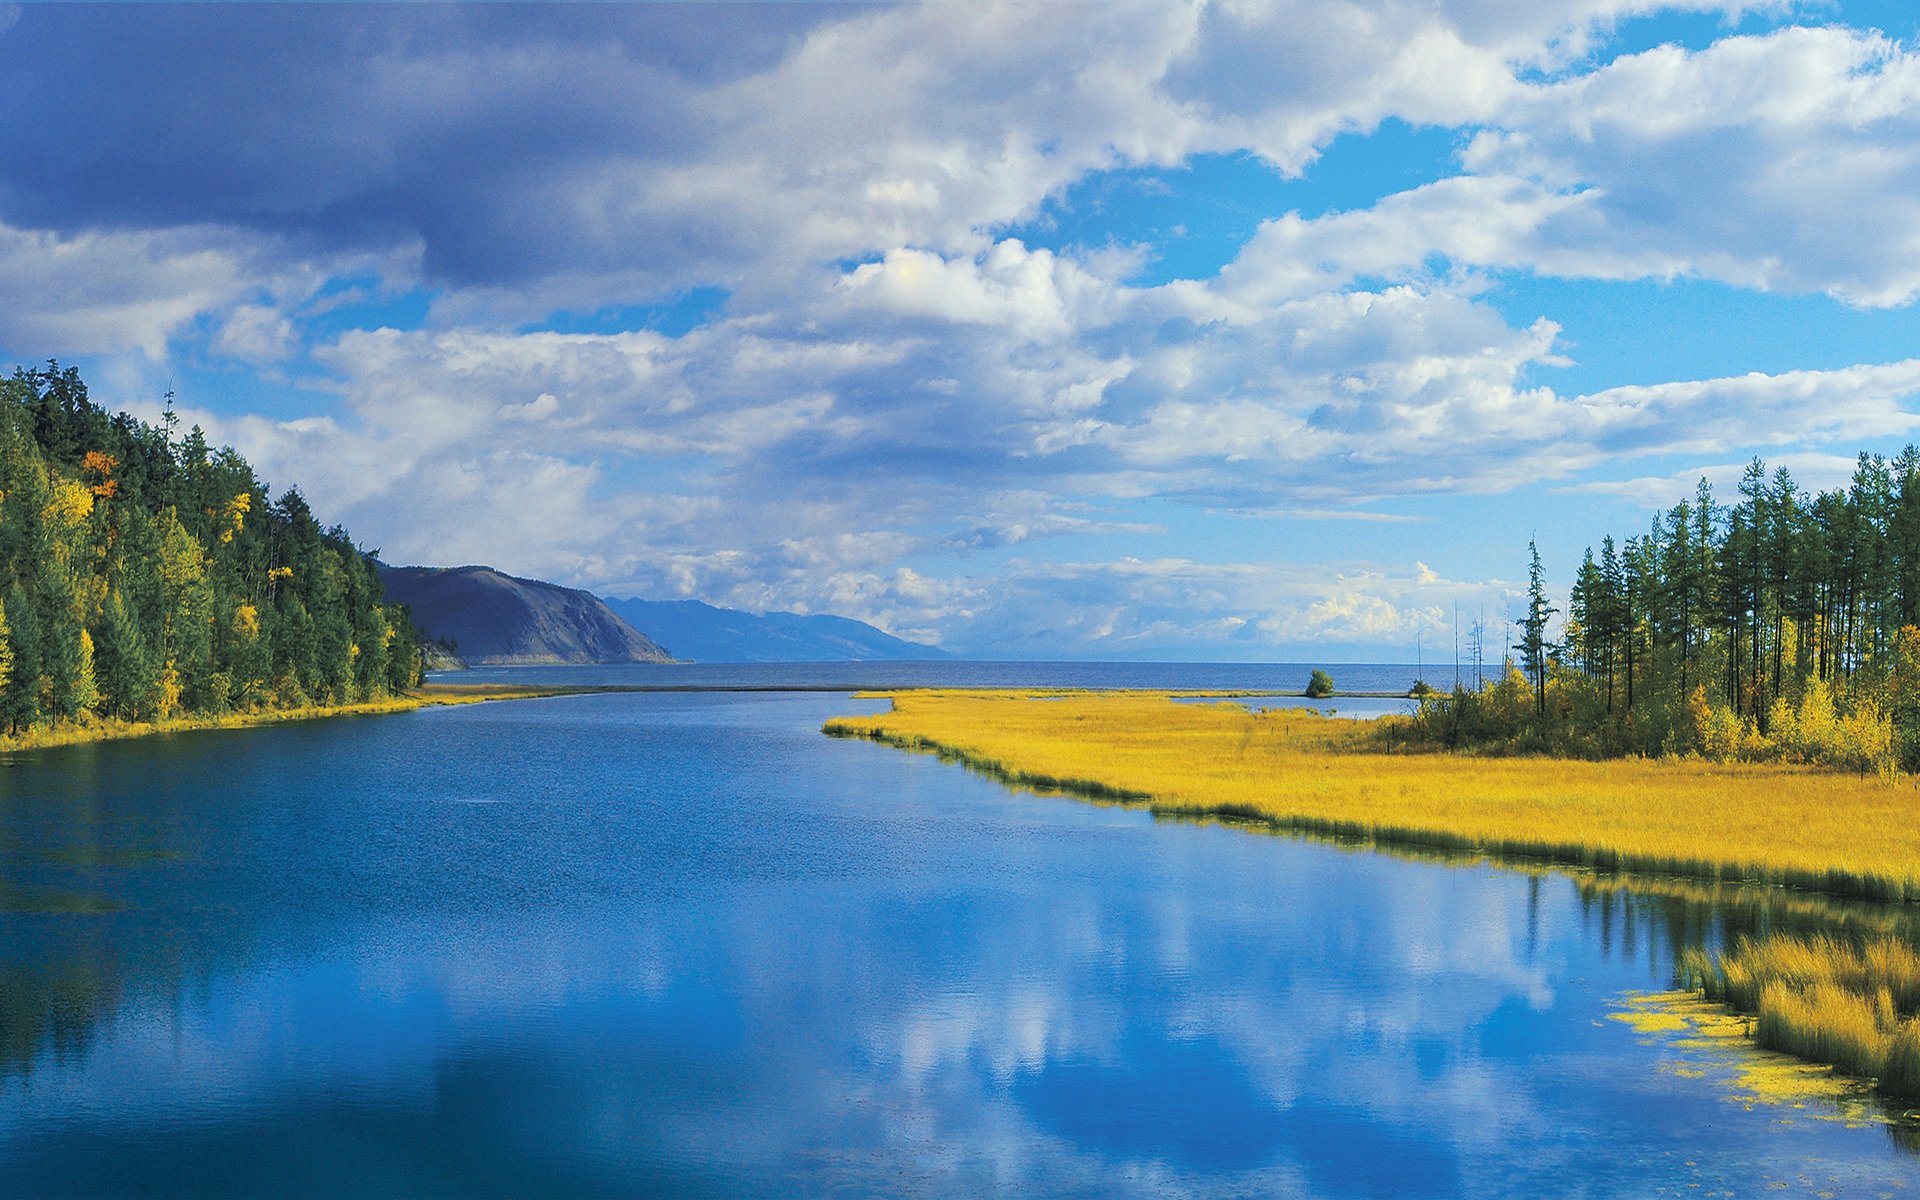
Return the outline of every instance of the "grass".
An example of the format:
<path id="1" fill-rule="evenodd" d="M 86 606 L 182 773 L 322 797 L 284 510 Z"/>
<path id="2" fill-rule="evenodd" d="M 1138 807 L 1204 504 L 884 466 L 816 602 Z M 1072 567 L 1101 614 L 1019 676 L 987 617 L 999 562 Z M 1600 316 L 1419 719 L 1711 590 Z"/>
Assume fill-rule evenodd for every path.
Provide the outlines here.
<path id="1" fill-rule="evenodd" d="M 1716 957 L 1694 949 L 1682 957 L 1682 978 L 1710 1000 L 1755 1018 L 1753 1036 L 1758 1045 L 1831 1066 L 1847 1074 L 1872 1080 L 1882 1093 L 1905 1101 L 1920 1100 L 1920 956 L 1911 943 L 1890 937 L 1859 941 L 1823 936 L 1741 940 L 1729 951 Z"/>
<path id="2" fill-rule="evenodd" d="M 284 709 L 177 716 L 153 721 L 133 721 L 94 717 L 78 722 L 33 727 L 16 735 L 0 735 L 0 752 L 15 752 L 196 730 L 243 728 L 348 715 L 372 715 L 412 711 L 425 707 L 572 694 L 583 689 L 498 685 L 463 685 L 429 684 L 407 694 L 339 705 L 311 705 Z"/>
<path id="3" fill-rule="evenodd" d="M 1367 724 L 1283 709 L 1254 712 L 1233 703 L 1173 703 L 1168 692 L 1084 693 L 912 691 L 895 694 L 891 713 L 831 720 L 823 732 L 938 753 L 1014 784 L 1145 804 L 1158 814 L 1252 822 L 1285 831 L 1589 868 L 1682 876 L 1711 881 L 1777 884 L 1870 901 L 1920 900 L 1920 829 L 1914 784 L 1796 766 L 1637 759 L 1598 761 L 1375 752 Z"/>

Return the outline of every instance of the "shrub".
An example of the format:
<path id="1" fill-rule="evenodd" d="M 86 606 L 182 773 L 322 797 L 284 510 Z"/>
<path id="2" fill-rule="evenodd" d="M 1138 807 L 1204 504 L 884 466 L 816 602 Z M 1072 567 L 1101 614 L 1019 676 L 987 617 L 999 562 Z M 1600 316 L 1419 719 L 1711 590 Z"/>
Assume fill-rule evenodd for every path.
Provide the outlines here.
<path id="1" fill-rule="evenodd" d="M 1320 699 L 1332 696 L 1336 687 L 1330 675 L 1323 670 L 1315 669 L 1311 675 L 1304 694 L 1309 698 Z"/>

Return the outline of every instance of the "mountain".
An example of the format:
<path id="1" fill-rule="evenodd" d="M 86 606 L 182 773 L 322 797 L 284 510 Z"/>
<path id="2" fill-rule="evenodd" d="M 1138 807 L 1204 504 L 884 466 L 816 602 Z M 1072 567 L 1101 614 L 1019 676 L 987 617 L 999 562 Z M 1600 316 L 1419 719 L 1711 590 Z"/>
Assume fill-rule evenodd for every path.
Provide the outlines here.
<path id="1" fill-rule="evenodd" d="M 609 598 L 605 603 L 630 624 L 672 647 L 679 658 L 704 662 L 783 662 L 945 659 L 952 656 L 932 646 L 900 639 L 862 622 L 845 617 L 777 612 L 759 615 L 739 610 L 719 608 L 697 601 L 655 601 Z"/>
<path id="2" fill-rule="evenodd" d="M 428 639 L 447 645 L 470 665 L 582 664 L 671 661 L 666 649 L 636 630 L 593 594 L 545 582 L 514 577 L 482 565 L 445 568 L 381 566 L 380 577 L 387 598 L 409 604 L 413 621 Z"/>

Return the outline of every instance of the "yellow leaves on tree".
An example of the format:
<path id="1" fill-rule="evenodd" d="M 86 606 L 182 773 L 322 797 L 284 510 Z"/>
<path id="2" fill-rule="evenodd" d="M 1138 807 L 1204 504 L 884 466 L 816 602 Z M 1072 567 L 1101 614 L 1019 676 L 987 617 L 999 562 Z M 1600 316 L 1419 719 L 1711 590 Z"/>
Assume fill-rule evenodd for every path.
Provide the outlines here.
<path id="1" fill-rule="evenodd" d="M 224 506 L 220 515 L 224 526 L 219 535 L 220 544 L 230 544 L 243 527 L 245 518 L 251 507 L 251 493 L 243 492 L 236 495 Z"/>
<path id="2" fill-rule="evenodd" d="M 240 603 L 235 610 L 233 620 L 233 631 L 243 639 L 250 641 L 258 637 L 260 631 L 257 607 L 249 603 Z"/>
<path id="3" fill-rule="evenodd" d="M 96 450 L 86 452 L 82 464 L 82 475 L 88 479 L 91 493 L 102 498 L 113 498 L 118 492 L 118 483 L 110 477 L 120 462 L 113 456 Z"/>
<path id="4" fill-rule="evenodd" d="M 1724 706 L 1709 704 L 1703 688 L 1696 688 L 1687 708 L 1693 747 L 1702 757 L 1718 761 L 1747 760 L 1782 760 L 1885 773 L 1894 770 L 1894 730 L 1888 712 L 1870 695 L 1856 694 L 1845 712 L 1837 705 L 1831 685 L 1817 676 L 1807 680 L 1798 705 L 1781 696 L 1770 706 L 1765 735 L 1753 718 L 1736 714 Z"/>
<path id="5" fill-rule="evenodd" d="M 160 676 L 160 697 L 158 707 L 158 715 L 162 719 L 172 716 L 179 709 L 182 692 L 181 677 L 172 659 L 168 661 Z"/>
<path id="6" fill-rule="evenodd" d="M 83 711 L 93 708 L 99 700 L 95 662 L 95 645 L 90 631 L 83 628 L 79 634 L 80 660 L 72 687 L 72 705 L 74 709 Z"/>
<path id="7" fill-rule="evenodd" d="M 52 495 L 42 515 L 49 523 L 64 531 L 70 531 L 85 523 L 92 513 L 95 492 L 77 481 L 61 478 L 54 481 L 51 488 Z"/>
<path id="8" fill-rule="evenodd" d="M 191 680 L 207 670 L 211 649 L 211 636 L 217 617 L 214 590 L 209 579 L 207 554 L 198 540 L 181 525 L 175 513 L 168 509 L 161 522 L 157 571 L 161 585 L 162 612 L 161 651 L 169 664 L 177 664 L 181 675 Z"/>
<path id="9" fill-rule="evenodd" d="M 4 688 L 12 679 L 15 659 L 13 647 L 12 629 L 6 618 L 4 603 L 0 603 L 0 688 Z"/>
<path id="10" fill-rule="evenodd" d="M 199 543 L 170 515 L 161 530 L 161 544 L 158 567 L 162 584 L 171 591 L 176 591 L 206 579 L 206 556 Z"/>

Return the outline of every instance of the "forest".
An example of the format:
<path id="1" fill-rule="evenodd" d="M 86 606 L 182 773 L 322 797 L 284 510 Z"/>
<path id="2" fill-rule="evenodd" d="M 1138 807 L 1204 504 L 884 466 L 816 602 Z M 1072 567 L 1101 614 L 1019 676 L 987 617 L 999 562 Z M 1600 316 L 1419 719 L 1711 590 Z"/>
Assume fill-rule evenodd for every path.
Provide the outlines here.
<path id="1" fill-rule="evenodd" d="M 95 405 L 76 370 L 52 363 L 0 380 L 0 732 L 16 737 L 45 726 L 161 721 L 197 715 L 334 706 L 390 695 L 416 685 L 421 671 L 418 635 L 404 607 L 384 604 L 375 565 L 338 526 L 323 528 L 296 489 L 273 499 L 246 461 L 229 448 L 211 448 L 197 425 L 181 436 L 170 406 L 159 428 Z"/>
<path id="2" fill-rule="evenodd" d="M 1437 694 L 1386 736 L 1416 744 L 1570 753 L 1588 756 L 1695 754 L 1708 758 L 1811 762 L 1885 773 L 1920 770 L 1920 449 L 1910 446 L 1895 458 L 1861 453 L 1848 487 L 1811 494 L 1801 489 L 1784 466 L 1770 472 L 1758 458 L 1746 467 L 1733 503 L 1718 503 L 1704 478 L 1693 496 L 1654 516 L 1648 529 L 1618 541 L 1610 535 L 1580 563 L 1564 614 L 1549 605 L 1539 551 L 1530 545 L 1529 591 L 1516 648 L 1518 662 L 1489 687 Z M 1559 639 L 1547 636 L 1554 615 L 1564 616 Z"/>

